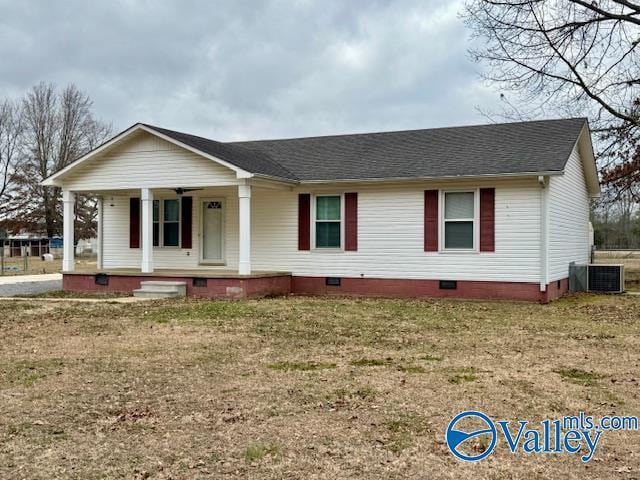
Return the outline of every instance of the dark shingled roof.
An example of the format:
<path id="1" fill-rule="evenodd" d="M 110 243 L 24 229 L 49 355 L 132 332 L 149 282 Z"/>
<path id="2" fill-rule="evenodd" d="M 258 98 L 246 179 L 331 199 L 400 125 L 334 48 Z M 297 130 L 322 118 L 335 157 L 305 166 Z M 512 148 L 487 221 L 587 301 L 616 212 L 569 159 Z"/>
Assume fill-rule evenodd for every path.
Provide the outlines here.
<path id="1" fill-rule="evenodd" d="M 215 156 L 252 173 L 305 181 L 468 176 L 530 173 L 562 171 L 585 123 L 585 118 L 564 119 L 376 133 L 329 136 L 292 139 L 237 142 L 223 143 L 152 126 L 148 127 L 204 152 Z"/>
<path id="2" fill-rule="evenodd" d="M 144 124 L 145 126 L 202 152 L 216 157 L 249 172 L 288 179 L 295 179 L 295 176 L 289 171 L 274 161 L 265 153 L 259 150 L 255 150 L 230 143 L 225 143 L 150 125 Z"/>

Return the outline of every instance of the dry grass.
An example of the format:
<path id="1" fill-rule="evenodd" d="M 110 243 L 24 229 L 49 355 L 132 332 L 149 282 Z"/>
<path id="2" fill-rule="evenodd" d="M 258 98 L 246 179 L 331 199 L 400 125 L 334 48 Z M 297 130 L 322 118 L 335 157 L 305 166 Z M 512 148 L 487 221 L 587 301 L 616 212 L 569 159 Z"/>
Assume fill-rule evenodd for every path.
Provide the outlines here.
<path id="1" fill-rule="evenodd" d="M 26 264 L 24 257 L 4 257 L 4 269 L 3 274 L 7 276 L 14 275 L 21 275 L 42 274 L 57 273 L 61 272 L 62 262 L 60 259 L 49 261 L 44 261 L 39 257 L 27 257 Z M 77 268 L 95 268 L 97 262 L 93 256 L 86 258 L 76 258 L 76 264 Z"/>
<path id="2" fill-rule="evenodd" d="M 546 306 L 511 303 L 295 298 L 240 302 L 181 301 L 131 305 L 51 303 L 41 300 L 0 303 L 0 407 L 0 478 L 156 478 L 361 478 L 365 479 L 410 478 L 637 478 L 640 474 L 640 432 L 605 432 L 595 458 L 585 466 L 575 455 L 526 456 L 510 454 L 500 442 L 492 456 L 473 466 L 454 461 L 443 441 L 447 422 L 462 409 L 480 409 L 495 418 L 540 420 L 585 411 L 594 415 L 639 413 L 640 297 L 576 296 Z"/>

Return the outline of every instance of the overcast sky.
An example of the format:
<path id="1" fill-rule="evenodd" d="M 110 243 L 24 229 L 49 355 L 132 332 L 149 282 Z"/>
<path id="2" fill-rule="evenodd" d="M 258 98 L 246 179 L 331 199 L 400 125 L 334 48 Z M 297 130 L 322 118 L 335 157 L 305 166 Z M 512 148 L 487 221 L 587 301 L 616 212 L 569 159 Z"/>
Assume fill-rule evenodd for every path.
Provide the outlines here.
<path id="1" fill-rule="evenodd" d="M 255 139 L 420 128 L 487 122 L 474 108 L 496 106 L 499 94 L 480 81 L 477 65 L 468 58 L 469 34 L 459 16 L 461 0 L 377 0 L 169 1 L 30 1 L 0 0 L 0 96 L 20 96 L 33 84 L 43 81 L 64 85 L 72 81 L 93 98 L 96 114 L 119 130 L 140 121 L 222 140 Z"/>

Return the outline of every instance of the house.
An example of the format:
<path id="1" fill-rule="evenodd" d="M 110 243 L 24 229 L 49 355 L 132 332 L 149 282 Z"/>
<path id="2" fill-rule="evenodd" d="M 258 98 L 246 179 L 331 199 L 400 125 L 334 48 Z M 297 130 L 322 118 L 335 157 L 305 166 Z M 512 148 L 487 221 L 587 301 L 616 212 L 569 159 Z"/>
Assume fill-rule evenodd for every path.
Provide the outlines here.
<path id="1" fill-rule="evenodd" d="M 587 120 L 581 118 L 434 129 L 226 143 L 138 123 L 45 180 L 44 184 L 63 188 L 65 239 L 73 235 L 74 197 L 79 191 L 99 198 L 98 263 L 96 270 L 75 270 L 71 242 L 65 242 L 63 268 L 66 290 L 132 291 L 145 279 L 185 281 L 188 295 L 211 297 L 242 297 L 294 293 L 491 298 L 548 301 L 567 291 L 569 263 L 589 260 L 589 199 L 599 196 L 599 185 Z"/>
<path id="2" fill-rule="evenodd" d="M 2 248 L 0 255 L 7 257 L 19 257 L 28 256 L 39 257 L 46 253 L 50 253 L 50 240 L 46 235 L 42 235 L 25 231 L 21 231 L 20 233 L 12 235 L 8 235 L 6 239 L 0 237 L 0 245 Z"/>
<path id="3" fill-rule="evenodd" d="M 76 255 L 87 255 L 91 256 L 96 252 L 97 238 L 93 238 L 80 239 L 76 239 L 75 251 Z"/>

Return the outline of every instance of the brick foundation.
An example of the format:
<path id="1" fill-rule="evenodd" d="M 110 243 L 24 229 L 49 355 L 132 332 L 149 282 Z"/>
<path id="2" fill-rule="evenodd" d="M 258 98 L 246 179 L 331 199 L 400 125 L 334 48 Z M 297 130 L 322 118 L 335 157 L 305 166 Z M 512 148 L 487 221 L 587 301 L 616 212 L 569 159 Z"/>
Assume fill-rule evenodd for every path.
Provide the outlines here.
<path id="1" fill-rule="evenodd" d="M 131 293 L 134 289 L 140 289 L 140 281 L 186 281 L 187 295 L 192 297 L 236 299 L 288 295 L 291 290 L 291 277 L 287 275 L 282 275 L 262 277 L 236 278 L 208 278 L 200 279 L 207 284 L 203 286 L 194 286 L 194 279 L 190 277 L 178 277 L 113 275 L 108 275 L 108 285 L 96 285 L 95 280 L 95 275 L 89 274 L 63 274 L 63 289 L 68 291 L 106 293 Z"/>
<path id="2" fill-rule="evenodd" d="M 547 285 L 546 294 L 546 301 L 552 301 L 558 299 L 569 291 L 569 279 L 565 278 L 557 281 L 552 282 Z"/>
<path id="3" fill-rule="evenodd" d="M 561 280 L 561 287 L 557 288 L 555 281 L 548 287 L 546 292 L 540 292 L 540 287 L 538 283 L 477 281 L 457 281 L 457 288 L 452 290 L 440 289 L 440 284 L 438 280 L 381 279 L 353 278 L 341 278 L 341 286 L 326 286 L 324 277 L 292 277 L 292 292 L 297 294 L 320 295 L 346 295 L 414 298 L 423 297 L 446 298 L 459 298 L 501 300 L 518 300 L 545 303 L 551 300 L 558 298 L 568 290 L 568 279 Z"/>
<path id="4" fill-rule="evenodd" d="M 568 278 L 548 284 L 546 292 L 540 292 L 538 283 L 478 281 L 458 281 L 456 290 L 440 289 L 439 280 L 380 279 L 364 278 L 341 278 L 341 286 L 327 286 L 324 277 L 306 277 L 282 275 L 240 278 L 209 278 L 200 280 L 206 282 L 206 286 L 194 286 L 193 277 L 176 277 L 121 275 L 116 274 L 108 276 L 108 285 L 97 285 L 93 274 L 63 274 L 63 286 L 64 290 L 84 292 L 129 293 L 140 287 L 140 281 L 151 280 L 185 281 L 187 285 L 187 295 L 195 297 L 236 299 L 286 295 L 290 294 L 311 295 L 369 296 L 397 298 L 458 298 L 500 300 L 518 300 L 545 303 L 559 298 L 568 291 Z"/>

